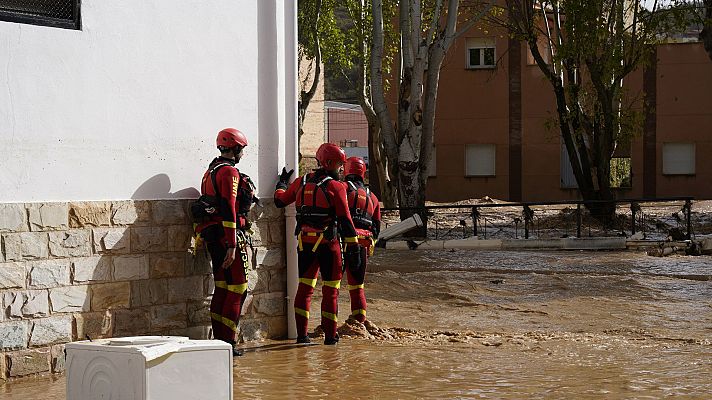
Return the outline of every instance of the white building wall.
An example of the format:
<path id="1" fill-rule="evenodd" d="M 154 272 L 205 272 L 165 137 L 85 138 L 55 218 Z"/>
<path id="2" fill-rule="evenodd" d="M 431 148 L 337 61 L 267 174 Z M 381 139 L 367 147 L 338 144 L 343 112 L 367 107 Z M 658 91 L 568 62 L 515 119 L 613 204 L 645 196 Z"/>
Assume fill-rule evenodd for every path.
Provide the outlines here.
<path id="1" fill-rule="evenodd" d="M 175 335 L 201 339 L 210 337 L 209 297 L 214 288 L 208 258 L 199 247 L 194 257 L 186 256 L 193 231 L 186 198 L 193 197 L 207 163 L 217 154 L 214 141 L 218 129 L 232 125 L 245 131 L 250 142 L 239 168 L 253 177 L 264 201 L 250 212 L 257 263 L 249 272 L 250 287 L 239 326 L 239 342 L 296 335 L 293 306 L 297 282 L 294 206 L 282 213 L 271 200 L 278 169 L 297 167 L 296 118 L 296 2 L 292 0 L 82 0 L 82 32 L 0 22 L 0 361 L 0 379 L 38 373 L 64 371 L 63 344 L 77 339 L 143 335 Z"/>
<path id="2" fill-rule="evenodd" d="M 295 81 L 295 70 L 283 60 L 295 39 L 285 36 L 285 4 L 279 0 L 220 0 L 202 1 L 180 0 L 82 0 L 82 32 L 0 21 L 0 202 L 16 202 L 175 198 L 195 196 L 202 170 L 217 153 L 214 141 L 218 130 L 232 125 L 246 133 L 250 142 L 239 168 L 253 177 L 261 195 L 270 195 L 278 168 L 288 161 L 286 129 L 293 133 L 293 99 L 285 94 L 284 81 Z"/>

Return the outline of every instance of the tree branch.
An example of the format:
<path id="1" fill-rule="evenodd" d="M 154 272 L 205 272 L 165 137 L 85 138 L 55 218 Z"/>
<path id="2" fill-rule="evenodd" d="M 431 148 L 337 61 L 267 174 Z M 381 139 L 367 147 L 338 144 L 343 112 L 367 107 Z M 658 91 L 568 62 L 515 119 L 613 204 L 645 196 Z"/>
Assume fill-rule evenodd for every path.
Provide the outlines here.
<path id="1" fill-rule="evenodd" d="M 312 31 L 315 39 L 315 72 L 311 87 L 307 92 L 302 91 L 300 97 L 300 107 L 305 110 L 307 109 L 310 102 L 316 93 L 320 81 L 321 69 L 321 48 L 318 29 L 319 29 L 319 22 L 323 3 L 322 0 L 316 0 L 316 16 L 314 24 L 312 27 Z"/>
<path id="2" fill-rule="evenodd" d="M 382 66 L 383 62 L 384 46 L 383 9 L 383 0 L 373 0 L 372 5 L 373 27 L 372 35 L 373 41 L 373 45 L 371 53 L 371 93 L 374 109 L 380 122 L 382 136 L 387 157 L 390 165 L 394 165 L 398 158 L 398 154 L 393 123 L 387 108 L 383 83 L 383 71 Z"/>

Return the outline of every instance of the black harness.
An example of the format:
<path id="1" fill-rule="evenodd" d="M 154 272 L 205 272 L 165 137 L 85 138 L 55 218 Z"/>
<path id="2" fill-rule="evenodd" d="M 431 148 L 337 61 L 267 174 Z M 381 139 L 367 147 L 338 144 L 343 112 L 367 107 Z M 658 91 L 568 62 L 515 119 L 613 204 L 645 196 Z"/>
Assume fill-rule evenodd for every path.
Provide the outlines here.
<path id="1" fill-rule="evenodd" d="M 220 207 L 220 197 L 219 188 L 217 184 L 216 177 L 217 172 L 221 167 L 230 166 L 234 167 L 234 164 L 227 162 L 220 162 L 212 166 L 209 171 L 213 187 L 215 194 L 213 195 L 203 194 L 196 200 L 190 204 L 190 211 L 193 218 L 194 222 L 204 222 L 210 217 L 219 213 Z"/>
<path id="2" fill-rule="evenodd" d="M 302 225 L 307 225 L 318 229 L 323 228 L 325 232 L 330 231 L 332 235 L 335 225 L 335 211 L 327 191 L 326 186 L 333 178 L 329 176 L 319 177 L 313 176 L 309 180 L 305 174 L 301 179 L 300 190 L 301 204 L 297 208 L 296 213 L 297 225 L 296 232 L 298 235 Z M 311 183 L 315 185 L 312 195 L 312 199 L 311 205 L 305 205 L 306 193 L 306 185 Z M 321 207 L 317 206 L 317 192 L 321 190 L 327 202 L 328 207 Z"/>
<path id="3" fill-rule="evenodd" d="M 353 205 L 349 204 L 351 216 L 355 226 L 360 229 L 370 229 L 373 225 L 373 216 L 368 211 L 370 203 L 371 203 L 370 188 L 364 185 L 359 185 L 359 187 L 352 181 L 348 181 L 349 192 L 355 192 L 355 195 Z M 360 188 L 364 189 L 366 196 L 364 209 L 358 209 L 358 189 Z"/>

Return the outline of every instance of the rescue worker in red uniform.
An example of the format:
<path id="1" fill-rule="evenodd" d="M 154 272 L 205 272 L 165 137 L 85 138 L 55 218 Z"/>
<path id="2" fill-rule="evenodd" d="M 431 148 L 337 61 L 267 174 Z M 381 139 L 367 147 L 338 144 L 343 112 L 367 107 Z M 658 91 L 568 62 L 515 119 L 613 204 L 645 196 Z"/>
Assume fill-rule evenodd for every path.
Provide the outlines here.
<path id="1" fill-rule="evenodd" d="M 354 225 L 348 210 L 345 187 L 338 179 L 338 172 L 346 160 L 345 152 L 338 146 L 330 143 L 324 143 L 318 149 L 316 155 L 319 168 L 289 183 L 293 170 L 288 172 L 283 167 L 274 195 L 276 207 L 285 207 L 294 202 L 297 210 L 297 228 L 299 283 L 295 301 L 295 314 L 297 329 L 297 343 L 309 343 L 308 327 L 311 299 L 317 280 L 317 274 L 321 272 L 322 282 L 321 325 L 325 334 L 325 345 L 335 345 L 339 340 L 337 332 L 338 294 L 343 272 L 341 248 L 337 232 L 345 243 L 344 257 L 354 264 L 359 264 L 361 254 Z"/>
<path id="2" fill-rule="evenodd" d="M 381 222 L 379 199 L 370 190 L 364 182 L 366 171 L 366 165 L 363 159 L 356 157 L 349 157 L 344 166 L 345 185 L 347 190 L 347 198 L 349 209 L 358 237 L 361 252 L 360 263 L 352 264 L 349 259 L 345 260 L 348 287 L 351 303 L 351 317 L 362 323 L 366 321 L 366 299 L 364 289 L 365 275 L 367 267 L 367 258 L 372 254 L 376 240 L 379 234 Z"/>
<path id="3" fill-rule="evenodd" d="M 246 187 L 252 184 L 247 175 L 241 175 L 235 165 L 239 162 L 248 143 L 244 134 L 235 128 L 226 128 L 219 132 L 216 143 L 221 155 L 213 160 L 204 174 L 201 185 L 201 199 L 206 199 L 215 210 L 213 215 L 209 215 L 206 221 L 197 225 L 195 230 L 204 241 L 211 258 L 215 287 L 210 306 L 211 321 L 214 338 L 233 344 L 233 356 L 242 356 L 242 351 L 235 348 L 236 333 L 242 306 L 247 294 L 247 275 L 248 261 L 245 230 L 249 229 L 247 214 L 251 205 L 253 187 Z M 242 197 L 243 191 L 249 191 L 250 199 Z"/>

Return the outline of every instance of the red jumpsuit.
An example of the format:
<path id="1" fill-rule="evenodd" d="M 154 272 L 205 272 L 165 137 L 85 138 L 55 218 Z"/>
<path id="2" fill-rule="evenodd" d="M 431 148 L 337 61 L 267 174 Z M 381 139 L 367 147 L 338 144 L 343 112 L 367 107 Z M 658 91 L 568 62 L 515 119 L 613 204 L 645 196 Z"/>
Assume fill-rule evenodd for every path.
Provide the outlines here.
<path id="1" fill-rule="evenodd" d="M 202 180 L 201 194 L 218 197 L 219 209 L 218 215 L 211 217 L 209 222 L 199 224 L 195 231 L 200 233 L 205 241 L 212 263 L 215 287 L 210 306 L 211 320 L 214 338 L 234 344 L 242 305 L 247 295 L 247 274 L 249 265 L 244 231 L 247 227 L 247 215 L 239 203 L 238 191 L 240 184 L 240 174 L 233 160 L 227 158 L 219 157 L 212 161 Z M 221 268 L 227 252 L 230 247 L 236 247 L 235 261 L 226 269 Z M 218 191 L 214 188 L 211 173 L 217 167 L 214 178 Z M 243 239 L 237 240 L 238 235 Z"/>
<path id="2" fill-rule="evenodd" d="M 352 317 L 361 322 L 366 322 L 366 301 L 364 289 L 365 275 L 367 267 L 367 257 L 372 254 L 375 242 L 379 235 L 381 221 L 379 200 L 360 179 L 352 180 L 346 180 L 348 206 L 358 235 L 358 240 L 362 247 L 361 252 L 361 265 L 351 265 L 346 261 L 346 271 L 351 304 Z"/>
<path id="3" fill-rule="evenodd" d="M 317 281 L 317 275 L 320 271 L 323 283 L 322 291 L 323 297 L 321 307 L 321 324 L 327 338 L 336 338 L 338 307 L 338 294 L 343 272 L 341 250 L 336 230 L 336 226 L 347 246 L 358 246 L 356 232 L 346 203 L 346 190 L 342 183 L 332 178 L 322 168 L 298 178 L 286 189 L 278 188 L 274 194 L 276 207 L 284 207 L 296 201 L 297 215 L 298 255 L 299 283 L 295 301 L 295 314 L 298 337 L 307 336 L 311 298 Z"/>

